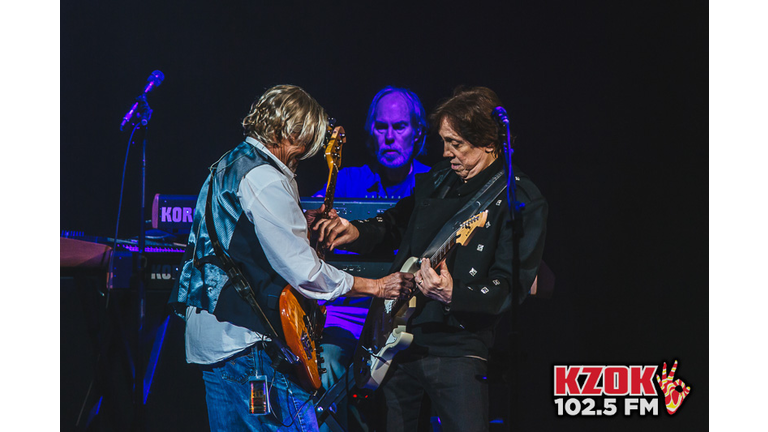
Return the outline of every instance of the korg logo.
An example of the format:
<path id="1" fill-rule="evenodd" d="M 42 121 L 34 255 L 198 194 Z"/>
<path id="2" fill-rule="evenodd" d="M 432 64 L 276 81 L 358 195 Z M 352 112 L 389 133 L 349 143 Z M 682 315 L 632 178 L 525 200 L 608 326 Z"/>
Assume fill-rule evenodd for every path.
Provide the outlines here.
<path id="1" fill-rule="evenodd" d="M 151 270 L 150 277 L 153 280 L 168 280 L 175 279 L 177 275 L 178 271 L 178 267 L 166 264 L 156 264 L 151 266 Z"/>
<path id="2" fill-rule="evenodd" d="M 160 216 L 161 214 L 161 222 L 169 222 L 182 223 L 186 222 L 193 223 L 193 208 L 189 207 L 161 207 Z"/>

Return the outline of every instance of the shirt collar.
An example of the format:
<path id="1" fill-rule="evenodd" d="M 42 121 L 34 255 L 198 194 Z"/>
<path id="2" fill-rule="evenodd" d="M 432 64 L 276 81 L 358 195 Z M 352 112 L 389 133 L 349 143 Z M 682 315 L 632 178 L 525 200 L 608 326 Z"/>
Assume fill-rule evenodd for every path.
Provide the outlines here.
<path id="1" fill-rule="evenodd" d="M 247 136 L 244 140 L 255 147 L 274 161 L 275 161 L 280 170 L 287 176 L 290 178 L 296 177 L 296 173 L 291 170 L 260 142 L 251 136 Z"/>

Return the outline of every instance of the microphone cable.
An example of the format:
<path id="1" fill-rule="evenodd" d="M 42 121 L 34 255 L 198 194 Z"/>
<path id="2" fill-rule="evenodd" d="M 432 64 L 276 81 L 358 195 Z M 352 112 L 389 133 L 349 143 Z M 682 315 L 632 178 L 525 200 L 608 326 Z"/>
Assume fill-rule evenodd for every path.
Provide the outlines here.
<path id="1" fill-rule="evenodd" d="M 106 291 L 101 294 L 105 297 L 105 303 L 104 310 L 108 311 L 113 279 L 113 273 L 114 257 L 117 246 L 117 242 L 124 190 L 128 158 L 134 135 L 136 131 L 142 126 L 139 121 L 133 129 L 130 135 L 126 152 L 122 174 L 117 218 L 111 253 L 108 265 L 108 277 Z M 99 373 L 99 369 L 98 365 L 101 359 L 101 352 L 98 352 L 95 363 L 96 369 L 90 383 L 78 416 L 75 426 L 79 426 L 95 380 L 95 374 Z"/>

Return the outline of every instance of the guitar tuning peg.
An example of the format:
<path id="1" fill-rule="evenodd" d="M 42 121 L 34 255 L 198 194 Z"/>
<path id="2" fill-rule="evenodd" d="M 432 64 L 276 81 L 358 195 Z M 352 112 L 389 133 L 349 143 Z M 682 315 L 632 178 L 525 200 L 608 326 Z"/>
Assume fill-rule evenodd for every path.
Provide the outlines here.
<path id="1" fill-rule="evenodd" d="M 336 123 L 336 119 L 331 117 L 328 118 L 328 123 L 330 127 L 334 127 L 335 123 Z"/>
<path id="2" fill-rule="evenodd" d="M 323 357 L 319 356 L 318 355 L 317 360 L 318 364 L 321 364 L 325 362 L 325 359 Z"/>
<path id="3" fill-rule="evenodd" d="M 323 374 L 327 372 L 326 368 L 320 368 L 319 371 L 320 374 Z"/>

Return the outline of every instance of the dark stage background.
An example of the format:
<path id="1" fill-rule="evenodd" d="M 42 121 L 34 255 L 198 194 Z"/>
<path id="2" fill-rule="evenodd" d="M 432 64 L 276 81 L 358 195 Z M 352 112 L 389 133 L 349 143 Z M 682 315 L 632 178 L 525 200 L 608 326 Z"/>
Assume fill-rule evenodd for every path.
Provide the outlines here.
<path id="1" fill-rule="evenodd" d="M 465 3 L 200 1 L 174 2 L 101 2 L 89 0 L 61 4 L 61 229 L 101 236 L 114 235 L 128 133 L 118 131 L 120 121 L 154 69 L 164 71 L 166 81 L 148 97 L 154 111 L 147 139 L 147 207 L 153 194 L 196 194 L 212 162 L 242 139 L 240 122 L 253 100 L 272 84 L 291 83 L 307 89 L 347 131 L 344 166 L 360 165 L 366 160 L 363 125 L 370 100 L 381 87 L 394 84 L 417 92 L 428 111 L 460 84 L 489 86 L 504 100 L 517 139 L 514 160 L 535 181 L 550 203 L 545 260 L 558 278 L 552 300 L 528 299 L 521 308 L 522 340 L 518 430 L 702 430 L 709 414 L 707 195 L 708 29 L 707 3 L 689 1 L 637 3 L 604 1 L 470 2 Z M 678 413 L 670 417 L 660 402 L 659 417 L 557 418 L 553 401 L 553 364 L 659 365 L 680 360 L 678 374 L 693 390 Z M 172 324 L 147 404 L 149 430 L 206 430 L 202 384 L 197 371 L 183 362 L 182 332 Z M 72 346 L 75 336 L 63 334 L 78 307 L 62 283 L 62 430 L 72 430 L 91 376 L 85 371 L 64 374 L 64 367 L 90 365 L 88 344 Z M 130 238 L 139 234 L 139 146 L 130 150 L 119 238 Z M 303 162 L 298 180 L 303 196 L 320 189 L 326 177 L 325 162 L 319 157 Z M 432 138 L 424 163 L 431 164 L 441 159 L 440 146 Z"/>

